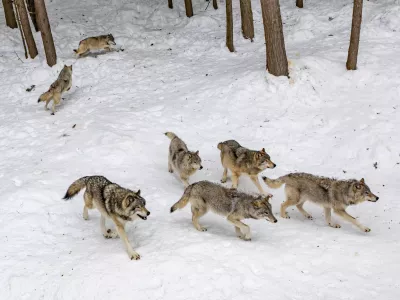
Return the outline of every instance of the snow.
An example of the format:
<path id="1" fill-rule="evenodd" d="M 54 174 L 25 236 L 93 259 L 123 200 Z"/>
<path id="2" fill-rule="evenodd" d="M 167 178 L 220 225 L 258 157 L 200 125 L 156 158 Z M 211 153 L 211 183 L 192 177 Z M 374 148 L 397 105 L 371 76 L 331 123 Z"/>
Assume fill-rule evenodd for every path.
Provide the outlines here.
<path id="1" fill-rule="evenodd" d="M 225 46 L 225 4 L 221 1 L 216 11 L 203 0 L 193 0 L 195 17 L 186 19 L 183 1 L 174 1 L 174 10 L 168 9 L 166 0 L 109 1 L 101 0 L 55 0 L 46 2 L 58 55 L 58 64 L 51 69 L 46 64 L 39 34 L 35 33 L 40 55 L 35 60 L 25 60 L 18 30 L 6 29 L 4 15 L 0 15 L 0 89 L 2 97 L 0 115 L 0 241 L 0 299 L 209 299 L 308 299 L 399 299 L 400 237 L 400 205 L 398 200 L 400 173 L 400 105 L 400 61 L 399 0 L 364 1 L 363 22 L 357 71 L 349 72 L 345 68 L 351 23 L 352 1 L 305 1 L 305 9 L 296 9 L 294 0 L 280 0 L 291 79 L 277 78 L 265 73 L 265 46 L 259 1 L 253 1 L 256 37 L 253 43 L 241 37 L 239 1 L 234 1 L 234 40 L 236 53 L 229 53 Z M 363 178 L 380 200 L 376 203 L 364 203 L 347 210 L 373 231 L 364 233 L 334 215 L 343 228 L 336 230 L 325 225 L 322 209 L 308 202 L 305 207 L 315 218 L 307 221 L 296 209 L 289 209 L 290 221 L 278 217 L 278 224 L 247 219 L 254 240 L 245 242 L 236 238 L 233 227 L 221 217 L 210 213 L 200 220 L 209 230 L 199 233 L 192 227 L 189 207 L 170 215 L 168 208 L 182 196 L 183 186 L 167 169 L 168 140 L 162 133 L 172 130 L 186 141 L 191 150 L 200 150 L 204 168 L 191 178 L 192 182 L 204 179 L 218 182 L 222 175 L 217 142 L 233 138 L 251 149 L 265 148 L 278 167 L 262 173 L 273 178 L 295 171 L 345 178 Z M 127 226 L 128 237 L 142 259 L 130 262 L 120 240 L 105 240 L 100 231 L 98 211 L 89 211 L 89 222 L 82 219 L 83 193 L 67 203 L 61 199 L 68 186 L 80 176 L 100 174 L 126 187 L 141 190 L 151 214 L 147 221 L 138 221 Z M 57 76 L 63 65 L 73 63 L 73 85 L 53 117 L 36 100 Z M 76 60 L 72 51 L 83 37 L 112 33 L 125 51 Z M 277 216 L 285 193 L 273 189 L 273 211 Z M 256 189 L 248 178 L 242 177 L 239 188 L 254 193 Z M 32 85 L 37 85 L 31 93 L 24 90 Z"/>

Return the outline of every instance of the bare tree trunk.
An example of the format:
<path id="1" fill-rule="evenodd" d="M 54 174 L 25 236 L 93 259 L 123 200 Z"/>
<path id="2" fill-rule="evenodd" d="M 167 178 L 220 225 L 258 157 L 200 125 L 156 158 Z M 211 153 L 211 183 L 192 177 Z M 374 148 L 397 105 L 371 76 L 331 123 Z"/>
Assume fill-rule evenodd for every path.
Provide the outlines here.
<path id="1" fill-rule="evenodd" d="M 2 0 L 4 11 L 6 21 L 6 25 L 11 28 L 13 28 L 13 29 L 18 27 L 14 12 L 12 1 L 13 0 Z"/>
<path id="2" fill-rule="evenodd" d="M 28 11 L 30 16 L 36 32 L 38 32 L 39 31 L 36 19 L 36 12 L 34 2 L 34 0 L 26 0 L 27 6 Z"/>
<path id="3" fill-rule="evenodd" d="M 168 7 L 171 9 L 173 9 L 173 0 L 168 0 Z"/>
<path id="4" fill-rule="evenodd" d="M 260 0 L 261 4 L 264 27 L 266 46 L 267 65 L 267 69 L 272 75 L 279 76 L 289 76 L 288 68 L 288 64 L 285 47 L 280 9 L 279 0 Z"/>
<path id="5" fill-rule="evenodd" d="M 249 39 L 253 42 L 254 34 L 253 13 L 252 14 L 251 0 L 240 0 L 241 19 L 242 31 L 243 36 L 245 39 Z"/>
<path id="6" fill-rule="evenodd" d="M 192 0 L 185 0 L 185 4 L 186 14 L 187 17 L 192 17 L 193 15 L 193 13 Z"/>
<path id="7" fill-rule="evenodd" d="M 296 0 L 296 6 L 299 8 L 303 8 L 303 0 Z"/>
<path id="8" fill-rule="evenodd" d="M 37 20 L 39 29 L 41 33 L 42 38 L 47 62 L 50 67 L 56 64 L 57 58 L 54 42 L 49 22 L 45 5 L 44 0 L 34 0 Z"/>
<path id="9" fill-rule="evenodd" d="M 350 43 L 348 52 L 348 56 L 346 64 L 347 70 L 357 70 L 357 62 L 359 46 L 360 35 L 362 16 L 363 0 L 354 0 L 353 8 L 352 27 L 351 32 Z"/>
<path id="10" fill-rule="evenodd" d="M 20 19 L 18 10 L 16 5 L 14 1 L 15 14 L 16 18 L 16 19 L 20 33 L 24 49 L 25 59 L 28 59 L 28 54 L 26 46 L 25 39 L 23 33 Z"/>
<path id="11" fill-rule="evenodd" d="M 227 22 L 226 29 L 226 45 L 228 48 L 230 52 L 234 52 L 233 37 L 233 21 L 232 4 L 232 0 L 226 0 L 226 24 Z"/>
<path id="12" fill-rule="evenodd" d="M 213 7 L 215 10 L 218 9 L 218 5 L 217 0 L 213 0 Z"/>
<path id="13" fill-rule="evenodd" d="M 18 12 L 19 17 L 21 26 L 28 49 L 29 55 L 32 59 L 36 57 L 38 53 L 31 29 L 28 16 L 26 9 L 24 0 L 14 0 L 15 6 L 16 4 L 16 9 Z"/>

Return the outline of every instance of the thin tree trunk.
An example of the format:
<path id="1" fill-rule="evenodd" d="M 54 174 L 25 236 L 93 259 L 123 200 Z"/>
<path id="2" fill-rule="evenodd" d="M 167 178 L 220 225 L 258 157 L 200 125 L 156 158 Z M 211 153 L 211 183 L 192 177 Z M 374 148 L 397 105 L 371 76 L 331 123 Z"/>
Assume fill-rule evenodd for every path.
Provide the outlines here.
<path id="1" fill-rule="evenodd" d="M 253 42 L 254 34 L 253 13 L 252 14 L 251 0 L 240 0 L 241 19 L 242 31 L 243 36 L 245 39 L 249 39 Z"/>
<path id="2" fill-rule="evenodd" d="M 6 21 L 6 25 L 11 28 L 13 28 L 13 29 L 18 27 L 13 7 L 12 0 L 2 0 L 4 11 Z"/>
<path id="3" fill-rule="evenodd" d="M 218 9 L 218 5 L 217 0 L 213 0 L 213 7 L 215 10 Z"/>
<path id="4" fill-rule="evenodd" d="M 26 0 L 27 6 L 28 11 L 33 24 L 36 32 L 38 32 L 39 31 L 36 19 L 36 12 L 34 2 L 34 0 Z"/>
<path id="5" fill-rule="evenodd" d="M 359 46 L 360 35 L 362 16 L 363 0 L 354 0 L 353 8 L 352 27 L 351 32 L 350 43 L 348 52 L 348 56 L 346 64 L 347 70 L 357 70 L 357 62 Z"/>
<path id="6" fill-rule="evenodd" d="M 18 11 L 21 27 L 23 31 L 29 54 L 29 55 L 32 59 L 36 57 L 38 53 L 31 29 L 27 12 L 24 0 L 14 0 L 14 2 L 16 6 L 16 10 Z"/>
<path id="7" fill-rule="evenodd" d="M 50 67 L 56 64 L 57 58 L 56 52 L 49 22 L 45 5 L 44 0 L 34 0 L 37 20 L 38 26 L 41 33 L 42 38 L 47 62 Z"/>
<path id="8" fill-rule="evenodd" d="M 264 27 L 265 39 L 266 43 L 267 69 L 272 75 L 279 76 L 289 76 L 288 68 L 288 64 L 285 47 L 280 9 L 279 0 L 260 0 L 261 4 Z"/>
<path id="9" fill-rule="evenodd" d="M 299 8 L 303 8 L 303 0 L 296 0 L 296 6 Z"/>
<path id="10" fill-rule="evenodd" d="M 233 37 L 233 21 L 232 4 L 232 0 L 226 0 L 226 45 L 228 48 L 230 52 L 234 52 Z"/>
<path id="11" fill-rule="evenodd" d="M 28 54 L 26 46 L 25 39 L 23 33 L 20 19 L 18 10 L 15 1 L 14 3 L 15 13 L 16 19 L 20 33 L 24 49 L 25 59 L 28 59 Z"/>
<path id="12" fill-rule="evenodd" d="M 168 7 L 171 9 L 173 9 L 173 0 L 168 0 Z"/>
<path id="13" fill-rule="evenodd" d="M 185 0 L 185 4 L 186 14 L 187 17 L 192 17 L 193 15 L 193 13 L 192 0 Z"/>

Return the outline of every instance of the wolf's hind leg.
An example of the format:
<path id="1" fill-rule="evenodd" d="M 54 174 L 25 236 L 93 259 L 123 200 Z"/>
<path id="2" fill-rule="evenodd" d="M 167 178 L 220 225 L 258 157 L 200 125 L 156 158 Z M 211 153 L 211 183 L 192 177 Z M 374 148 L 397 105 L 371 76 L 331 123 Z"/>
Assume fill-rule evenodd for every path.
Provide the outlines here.
<path id="1" fill-rule="evenodd" d="M 312 220 L 312 215 L 310 214 L 306 211 L 305 211 L 303 207 L 304 203 L 304 202 L 297 204 L 296 206 L 301 213 L 307 218 L 311 220 Z"/>
<path id="2" fill-rule="evenodd" d="M 84 203 L 85 201 L 83 212 L 83 218 L 86 220 L 90 219 L 89 218 L 88 213 L 88 209 L 93 209 L 93 200 L 90 194 L 86 191 L 85 190 L 84 197 Z"/>
<path id="3" fill-rule="evenodd" d="M 104 237 L 108 239 L 109 238 L 117 238 L 118 236 L 118 234 L 116 232 L 106 228 L 106 218 L 102 215 L 101 214 L 100 222 L 101 230 Z"/>
<path id="4" fill-rule="evenodd" d="M 191 207 L 192 213 L 192 222 L 195 228 L 199 231 L 207 231 L 207 229 L 203 227 L 199 224 L 199 218 L 203 216 L 207 213 L 207 209 L 203 208 L 199 208 L 192 205 Z"/>

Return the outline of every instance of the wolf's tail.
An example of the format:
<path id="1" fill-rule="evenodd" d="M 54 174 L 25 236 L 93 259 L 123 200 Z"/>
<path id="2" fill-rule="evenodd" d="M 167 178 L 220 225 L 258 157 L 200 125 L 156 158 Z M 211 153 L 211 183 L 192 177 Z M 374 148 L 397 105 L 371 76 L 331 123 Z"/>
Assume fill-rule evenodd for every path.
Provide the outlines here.
<path id="1" fill-rule="evenodd" d="M 192 185 L 190 185 L 185 189 L 184 193 L 178 202 L 177 202 L 171 207 L 170 212 L 172 213 L 178 209 L 181 209 L 185 207 L 188 203 L 190 199 L 190 195 L 194 185 L 193 183 Z"/>
<path id="2" fill-rule="evenodd" d="M 86 187 L 87 180 L 91 177 L 90 176 L 86 176 L 77 180 L 71 184 L 66 193 L 63 199 L 66 200 L 68 200 L 72 198 L 77 194 L 84 188 Z"/>
<path id="3" fill-rule="evenodd" d="M 264 176 L 262 178 L 265 183 L 271 188 L 276 189 L 282 186 L 285 182 L 284 180 L 285 176 L 280 177 L 276 179 L 271 179 Z"/>
<path id="4" fill-rule="evenodd" d="M 48 90 L 48 91 L 42 94 L 39 98 L 37 102 L 46 101 L 50 100 L 53 96 L 53 93 L 51 89 Z"/>
<path id="5" fill-rule="evenodd" d="M 172 132 L 168 132 L 164 133 L 166 136 L 172 140 L 173 139 L 176 137 L 178 137 Z"/>

